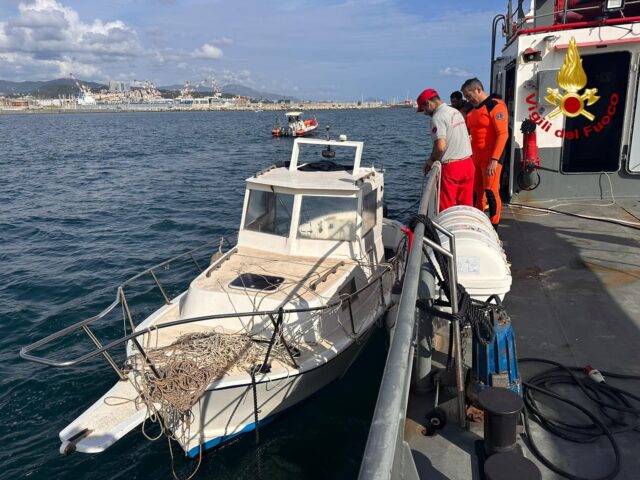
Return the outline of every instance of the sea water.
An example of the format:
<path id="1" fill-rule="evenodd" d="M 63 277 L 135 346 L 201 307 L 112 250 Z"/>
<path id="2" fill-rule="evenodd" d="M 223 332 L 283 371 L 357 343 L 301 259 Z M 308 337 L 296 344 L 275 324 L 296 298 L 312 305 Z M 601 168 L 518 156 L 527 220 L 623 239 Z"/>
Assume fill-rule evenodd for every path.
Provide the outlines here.
<path id="1" fill-rule="evenodd" d="M 24 361 L 18 357 L 19 348 L 75 322 L 97 314 L 114 300 L 117 285 L 146 267 L 237 230 L 240 219 L 245 179 L 264 167 L 289 158 L 293 139 L 271 138 L 270 132 L 278 112 L 116 112 L 104 113 L 0 115 L 0 379 L 0 479 L 152 479 L 171 478 L 171 459 L 167 440 L 148 442 L 137 428 L 104 453 L 60 455 L 58 432 L 102 395 L 118 379 L 102 357 L 71 368 L 58 369 Z M 197 479 L 252 479 L 355 478 L 359 469 L 386 355 L 386 333 L 379 328 L 347 375 L 260 430 L 261 444 L 257 452 L 253 432 L 227 446 L 204 456 Z M 334 138 L 341 134 L 365 143 L 362 164 L 386 168 L 385 200 L 391 216 L 407 217 L 416 210 L 401 212 L 418 198 L 422 182 L 421 167 L 430 149 L 428 120 L 411 109 L 316 111 L 321 128 L 316 136 L 323 137 L 327 123 Z M 197 464 L 185 459 L 179 445 L 173 444 L 175 470 L 184 479 Z M 93 329 L 100 338 L 115 338 L 122 330 L 122 324 L 97 323 Z M 65 358 L 76 357 L 92 345 L 63 342 Z"/>

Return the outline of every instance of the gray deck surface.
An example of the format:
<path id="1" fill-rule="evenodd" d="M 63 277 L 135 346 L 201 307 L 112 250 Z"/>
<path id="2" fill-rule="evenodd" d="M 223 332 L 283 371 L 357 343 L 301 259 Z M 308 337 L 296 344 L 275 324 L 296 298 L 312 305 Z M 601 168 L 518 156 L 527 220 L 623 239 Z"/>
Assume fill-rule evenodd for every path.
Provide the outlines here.
<path id="1" fill-rule="evenodd" d="M 513 284 L 505 303 L 516 333 L 518 357 L 543 357 L 571 366 L 582 367 L 589 363 L 599 370 L 640 375 L 640 231 L 608 223 L 596 222 L 568 216 L 505 208 L 499 233 L 512 266 Z M 482 438 L 481 427 L 474 426 L 468 431 L 461 430 L 455 422 L 450 422 L 440 435 L 425 437 L 419 432 L 425 413 L 433 407 L 433 394 L 410 397 L 405 436 L 411 447 L 421 478 L 438 479 L 463 479 L 480 478 L 474 466 L 474 442 Z M 593 444 L 576 445 L 552 436 L 535 425 L 534 436 L 542 451 L 562 467 L 580 476 L 596 479 L 612 467 L 614 458 L 608 441 L 604 438 Z M 611 206 L 578 205 L 592 202 L 585 201 L 559 206 L 558 210 L 637 222 L 640 217 L 640 199 L 622 200 Z M 617 479 L 640 479 L 640 431 L 615 435 L 622 451 L 622 470 Z M 619 381 L 607 379 L 610 383 L 640 394 L 640 381 Z M 523 381 L 541 368 L 528 364 L 520 364 Z M 540 464 L 544 479 L 561 478 Z M 525 448 L 525 455 L 535 461 L 532 454 Z M 584 417 L 574 416 L 577 420 L 584 421 Z"/>

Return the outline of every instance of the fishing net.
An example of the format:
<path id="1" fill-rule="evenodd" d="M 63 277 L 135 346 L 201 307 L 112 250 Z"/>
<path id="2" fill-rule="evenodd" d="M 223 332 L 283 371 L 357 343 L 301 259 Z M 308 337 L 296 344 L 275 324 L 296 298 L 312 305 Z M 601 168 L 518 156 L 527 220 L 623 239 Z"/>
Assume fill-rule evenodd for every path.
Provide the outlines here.
<path id="1" fill-rule="evenodd" d="M 270 342 L 255 339 L 245 334 L 229 334 L 214 332 L 185 334 L 179 337 L 171 344 L 163 347 L 145 348 L 146 359 L 140 353 L 127 358 L 127 367 L 134 374 L 129 376 L 140 394 L 135 401 L 144 404 L 147 409 L 147 416 L 142 426 L 142 432 L 150 440 L 158 440 L 163 434 L 168 438 L 171 457 L 171 468 L 174 479 L 178 480 L 182 477 L 175 472 L 171 440 L 177 440 L 185 444 L 190 436 L 190 428 L 194 418 L 192 408 L 199 400 L 213 381 L 227 375 L 250 373 L 264 362 Z M 275 361 L 285 365 L 290 361 L 285 345 L 279 341 L 274 341 L 269 354 L 269 363 Z M 160 433 L 154 437 L 147 434 L 145 427 L 147 420 L 159 425 Z M 201 448 L 197 466 L 186 479 L 190 480 L 197 473 L 202 457 Z"/>
<path id="2" fill-rule="evenodd" d="M 211 382 L 235 371 L 239 374 L 248 373 L 257 365 L 263 363 L 269 342 L 257 342 L 247 335 L 238 335 L 218 333 L 189 333 L 181 336 L 171 344 L 167 346 L 145 350 L 148 362 L 140 354 L 130 357 L 129 362 L 135 373 L 134 377 L 143 401 L 150 411 L 160 415 L 165 425 L 173 429 L 180 424 L 190 423 L 192 407 L 202 396 Z M 277 341 L 273 346 L 269 358 L 286 362 L 287 354 L 284 346 Z M 152 364 L 159 376 L 151 369 Z"/>

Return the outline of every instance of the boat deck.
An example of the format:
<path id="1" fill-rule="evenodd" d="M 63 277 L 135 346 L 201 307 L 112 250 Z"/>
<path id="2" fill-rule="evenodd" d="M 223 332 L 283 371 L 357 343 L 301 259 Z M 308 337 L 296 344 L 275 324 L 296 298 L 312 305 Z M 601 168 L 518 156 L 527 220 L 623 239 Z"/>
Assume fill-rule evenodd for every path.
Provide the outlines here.
<path id="1" fill-rule="evenodd" d="M 321 298 L 323 294 L 335 287 L 335 282 L 341 279 L 351 271 L 357 263 L 349 259 L 338 259 L 330 257 L 294 257 L 250 248 L 242 247 L 218 268 L 213 270 L 209 276 L 203 275 L 197 279 L 195 285 L 203 290 L 231 295 L 240 292 L 255 299 L 268 298 L 283 302 L 295 298 L 311 304 Z M 232 287 L 228 285 L 243 273 L 250 273 L 258 275 L 267 275 L 284 278 L 284 282 L 272 291 L 262 290 L 243 289 L 239 287 Z"/>
<path id="2" fill-rule="evenodd" d="M 589 364 L 602 371 L 640 375 L 640 231 L 608 223 L 506 207 L 503 211 L 503 220 L 499 233 L 512 266 L 513 284 L 505 303 L 516 333 L 519 358 L 535 357 L 553 360 L 572 367 L 582 367 Z M 462 479 L 481 478 L 475 466 L 476 442 L 482 438 L 482 427 L 473 426 L 465 432 L 453 420 L 437 435 L 428 438 L 420 433 L 425 413 L 433 408 L 434 394 L 410 396 L 405 438 L 409 443 L 421 478 L 438 479 Z M 533 424 L 533 436 L 542 452 L 562 468 L 585 478 L 597 478 L 609 471 L 614 465 L 613 451 L 605 437 L 590 445 L 570 443 L 555 437 Z M 627 199 L 608 206 L 594 206 L 588 201 L 538 205 L 550 207 L 564 203 L 556 209 L 568 212 L 640 222 L 640 199 Z M 618 479 L 636 479 L 640 470 L 640 432 L 628 432 L 614 435 L 621 449 L 622 467 Z M 640 381 L 617 381 L 608 377 L 609 382 L 640 395 Z M 525 455 L 538 464 L 544 479 L 561 478 L 538 462 L 523 443 Z M 527 363 L 519 366 L 524 382 L 535 372 L 546 368 Z M 565 394 L 575 397 L 575 391 L 565 390 Z M 571 418 L 584 423 L 584 416 Z"/>

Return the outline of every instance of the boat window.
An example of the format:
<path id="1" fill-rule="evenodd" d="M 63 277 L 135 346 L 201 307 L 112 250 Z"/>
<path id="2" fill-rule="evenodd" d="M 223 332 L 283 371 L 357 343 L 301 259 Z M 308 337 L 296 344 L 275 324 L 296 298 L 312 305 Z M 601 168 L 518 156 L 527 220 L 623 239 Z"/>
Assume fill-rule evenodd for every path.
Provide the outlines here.
<path id="1" fill-rule="evenodd" d="M 303 196 L 300 211 L 300 224 L 298 228 L 297 238 L 331 240 L 351 241 L 355 240 L 357 199 L 348 197 Z"/>
<path id="2" fill-rule="evenodd" d="M 562 154 L 562 171 L 566 173 L 613 172 L 618 170 L 621 150 L 622 131 L 624 123 L 626 96 L 630 63 L 630 52 L 612 52 L 606 54 L 584 55 L 582 63 L 587 77 L 587 84 L 585 88 L 597 88 L 600 99 L 595 103 L 584 108 L 595 117 L 591 120 L 582 115 L 572 118 L 567 117 L 565 123 L 565 137 Z M 570 140 L 566 139 L 567 132 L 572 132 L 574 138 Z"/>
<path id="3" fill-rule="evenodd" d="M 375 226 L 376 222 L 377 198 L 377 190 L 373 190 L 367 194 L 363 197 L 362 216 L 362 237 L 366 234 Z"/>
<path id="4" fill-rule="evenodd" d="M 244 228 L 248 230 L 288 237 L 289 235 L 294 196 L 289 194 L 278 193 L 258 190 L 251 190 L 250 192 Z"/>
<path id="5" fill-rule="evenodd" d="M 228 284 L 230 287 L 266 291 L 275 291 L 284 281 L 283 277 L 262 274 L 246 273 L 242 273 Z"/>

